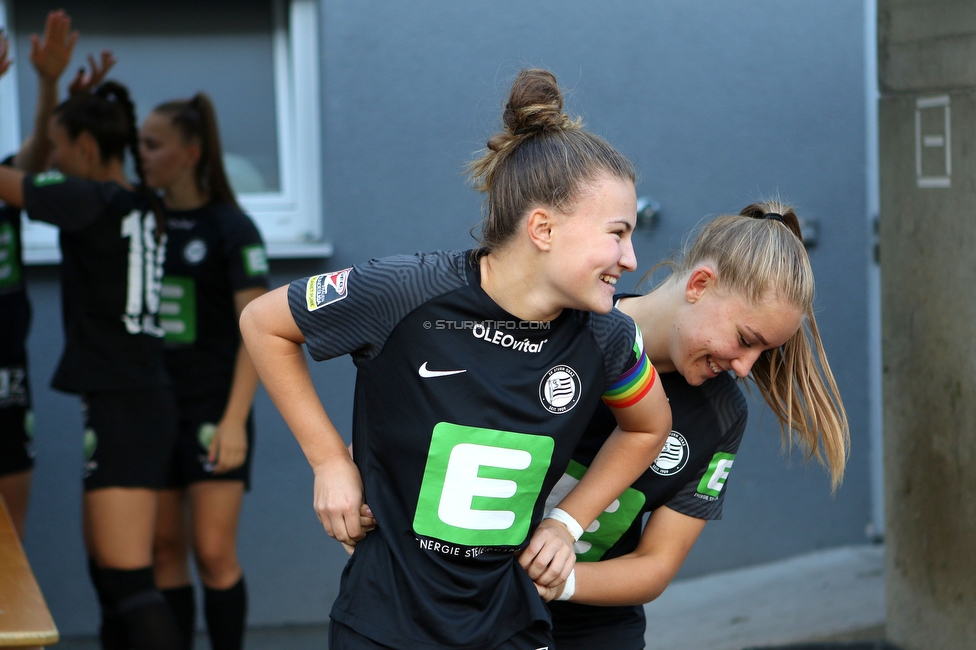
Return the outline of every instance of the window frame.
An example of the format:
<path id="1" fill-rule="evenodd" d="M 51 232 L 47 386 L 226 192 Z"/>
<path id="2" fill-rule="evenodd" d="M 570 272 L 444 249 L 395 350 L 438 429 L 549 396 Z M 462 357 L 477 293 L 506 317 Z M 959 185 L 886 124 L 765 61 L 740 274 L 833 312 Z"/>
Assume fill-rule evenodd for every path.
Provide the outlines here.
<path id="1" fill-rule="evenodd" d="M 321 174 L 322 166 L 319 23 L 318 0 L 269 0 L 272 10 L 272 42 L 279 176 L 279 191 L 241 194 L 237 197 L 243 209 L 254 219 L 265 240 L 269 258 L 324 258 L 333 255 L 333 245 L 325 239 Z M 0 79 L 0 152 L 11 153 L 19 149 L 21 136 L 17 75 L 10 71 Z M 55 228 L 25 219 L 23 233 L 23 256 L 26 264 L 52 264 L 61 261 Z M 11 43 L 10 57 L 16 62 L 22 61 L 29 65 L 28 53 L 15 53 L 16 16 L 11 20 L 11 0 L 0 0 L 0 25 L 4 25 Z"/>

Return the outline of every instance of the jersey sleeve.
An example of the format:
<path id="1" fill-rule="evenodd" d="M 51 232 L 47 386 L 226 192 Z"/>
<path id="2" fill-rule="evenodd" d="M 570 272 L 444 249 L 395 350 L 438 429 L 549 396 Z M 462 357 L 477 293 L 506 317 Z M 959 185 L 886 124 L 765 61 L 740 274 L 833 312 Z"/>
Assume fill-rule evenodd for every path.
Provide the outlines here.
<path id="1" fill-rule="evenodd" d="M 642 333 L 635 322 L 618 309 L 619 301 L 635 294 L 616 294 L 614 298 L 614 308 L 610 314 L 623 318 L 623 326 L 618 324 L 617 328 L 621 333 L 617 338 L 622 346 L 623 356 L 614 358 L 614 363 L 607 366 L 608 374 L 608 385 L 603 395 L 603 402 L 613 408 L 625 408 L 639 402 L 653 386 L 656 376 L 656 370 L 647 358 L 645 353 Z"/>
<path id="2" fill-rule="evenodd" d="M 371 261 L 365 264 L 293 281 L 289 287 L 288 296 L 292 316 L 305 338 L 308 351 L 316 362 L 350 353 L 355 363 L 359 364 L 378 355 L 390 333 L 400 320 L 418 306 L 439 295 L 463 286 L 466 282 L 463 266 L 464 254 L 460 252 L 398 256 Z"/>
<path id="3" fill-rule="evenodd" d="M 721 519 L 728 478 L 744 433 L 748 414 L 746 404 L 741 392 L 734 382 L 729 382 L 728 387 L 716 395 L 710 396 L 723 433 L 708 463 L 673 497 L 665 505 L 678 512 L 693 517 L 708 520 Z"/>
<path id="4" fill-rule="evenodd" d="M 123 188 L 114 183 L 102 183 L 64 175 L 56 171 L 51 171 L 40 174 L 25 176 L 23 182 L 24 206 L 30 219 L 49 223 L 58 227 L 65 232 L 75 232 L 83 229 L 99 218 L 107 206 Z"/>
<path id="5" fill-rule="evenodd" d="M 230 284 L 234 292 L 257 287 L 268 287 L 269 266 L 265 246 L 259 231 L 250 217 L 241 211 L 228 208 L 221 221 L 225 257 L 228 261 L 227 273 Z"/>

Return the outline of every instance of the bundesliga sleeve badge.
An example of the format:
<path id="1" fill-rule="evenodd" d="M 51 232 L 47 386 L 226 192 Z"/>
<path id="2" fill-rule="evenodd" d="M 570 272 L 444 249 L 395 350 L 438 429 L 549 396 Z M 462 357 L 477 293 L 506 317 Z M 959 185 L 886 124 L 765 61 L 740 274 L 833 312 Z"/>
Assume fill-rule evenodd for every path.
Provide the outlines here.
<path id="1" fill-rule="evenodd" d="M 352 267 L 339 271 L 313 276 L 307 280 L 306 295 L 307 309 L 311 312 L 341 300 L 347 297 L 348 277 Z"/>

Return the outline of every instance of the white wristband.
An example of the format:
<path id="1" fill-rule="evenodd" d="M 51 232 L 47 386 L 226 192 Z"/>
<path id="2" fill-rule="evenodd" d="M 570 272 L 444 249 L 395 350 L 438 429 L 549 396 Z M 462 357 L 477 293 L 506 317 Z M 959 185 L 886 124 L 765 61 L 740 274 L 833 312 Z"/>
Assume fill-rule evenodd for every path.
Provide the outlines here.
<path id="1" fill-rule="evenodd" d="M 562 593 L 554 600 L 561 601 L 569 601 L 575 592 L 575 585 L 576 581 L 575 576 L 575 568 L 573 568 L 566 581 Z"/>
<path id="2" fill-rule="evenodd" d="M 578 541 L 584 532 L 584 530 L 577 520 L 571 515 L 565 511 L 559 508 L 554 508 L 544 517 L 547 519 L 553 519 L 562 523 L 568 528 L 569 532 L 573 535 L 574 541 Z"/>

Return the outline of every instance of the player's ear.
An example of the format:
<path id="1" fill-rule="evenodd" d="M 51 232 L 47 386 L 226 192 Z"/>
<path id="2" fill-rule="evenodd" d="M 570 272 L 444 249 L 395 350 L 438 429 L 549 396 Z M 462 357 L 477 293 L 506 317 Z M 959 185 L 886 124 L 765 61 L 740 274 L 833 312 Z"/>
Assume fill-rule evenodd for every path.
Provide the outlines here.
<path id="1" fill-rule="evenodd" d="M 530 240 L 536 248 L 542 251 L 547 251 L 551 248 L 553 216 L 549 210 L 540 207 L 532 210 L 528 216 L 526 222 L 526 229 Z"/>
<path id="2" fill-rule="evenodd" d="M 702 264 L 693 269 L 690 273 L 686 282 L 685 293 L 686 300 L 690 303 L 695 303 L 702 297 L 709 288 L 713 288 L 717 279 L 715 271 L 709 265 Z"/>

